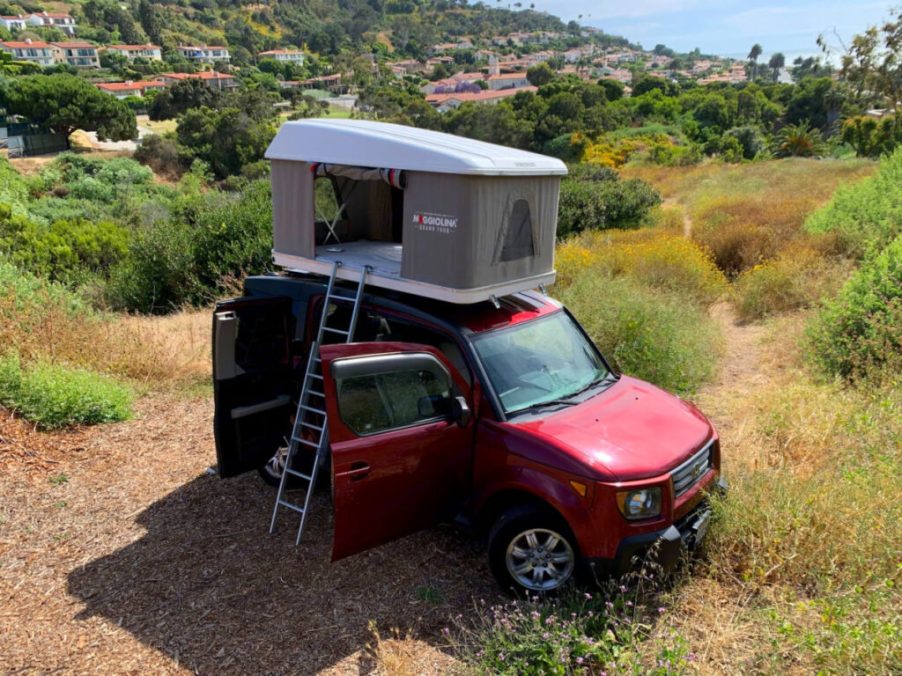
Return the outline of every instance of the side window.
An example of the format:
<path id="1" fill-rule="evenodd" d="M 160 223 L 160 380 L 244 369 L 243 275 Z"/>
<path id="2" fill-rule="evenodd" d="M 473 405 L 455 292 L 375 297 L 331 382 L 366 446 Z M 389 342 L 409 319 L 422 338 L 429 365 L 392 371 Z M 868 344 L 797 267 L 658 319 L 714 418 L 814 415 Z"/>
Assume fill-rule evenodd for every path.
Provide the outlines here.
<path id="1" fill-rule="evenodd" d="M 427 354 L 406 354 L 371 357 L 335 362 L 333 368 L 338 396 L 338 407 L 343 422 L 359 437 L 414 425 L 439 418 L 448 412 L 451 395 L 451 383 L 449 375 L 435 358 Z"/>

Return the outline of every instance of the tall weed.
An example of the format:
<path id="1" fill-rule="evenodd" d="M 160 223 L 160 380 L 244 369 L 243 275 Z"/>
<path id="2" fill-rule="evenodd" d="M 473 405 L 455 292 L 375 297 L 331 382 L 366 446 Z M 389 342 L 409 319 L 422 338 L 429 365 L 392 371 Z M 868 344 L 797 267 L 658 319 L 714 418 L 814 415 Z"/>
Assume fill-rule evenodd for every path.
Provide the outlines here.
<path id="1" fill-rule="evenodd" d="M 714 373 L 721 348 L 720 334 L 704 310 L 690 302 L 681 295 L 652 288 L 628 277 L 613 277 L 603 274 L 583 274 L 559 294 L 617 370 L 649 381 L 665 389 L 685 394 L 693 392 Z"/>

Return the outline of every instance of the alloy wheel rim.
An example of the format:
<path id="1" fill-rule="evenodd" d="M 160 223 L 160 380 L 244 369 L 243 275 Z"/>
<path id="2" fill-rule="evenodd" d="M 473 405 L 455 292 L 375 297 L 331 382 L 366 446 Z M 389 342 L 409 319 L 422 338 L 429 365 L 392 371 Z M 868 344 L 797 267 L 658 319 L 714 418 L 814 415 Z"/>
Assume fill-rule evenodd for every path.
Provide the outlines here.
<path id="1" fill-rule="evenodd" d="M 505 560 L 508 571 L 517 583 L 523 587 L 532 591 L 551 591 L 563 585 L 572 575 L 575 565 L 574 551 L 566 538 L 559 533 L 546 528 L 534 528 L 523 531 L 512 539 L 507 549 Z"/>

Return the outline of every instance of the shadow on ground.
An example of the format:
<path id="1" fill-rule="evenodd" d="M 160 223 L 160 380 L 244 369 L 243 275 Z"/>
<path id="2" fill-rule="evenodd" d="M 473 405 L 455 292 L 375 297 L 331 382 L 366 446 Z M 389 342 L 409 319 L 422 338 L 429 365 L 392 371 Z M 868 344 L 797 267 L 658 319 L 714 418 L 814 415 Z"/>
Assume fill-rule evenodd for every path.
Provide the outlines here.
<path id="1" fill-rule="evenodd" d="M 495 594 L 482 554 L 472 541 L 447 528 L 424 532 L 333 564 L 330 562 L 331 526 L 329 498 L 321 492 L 316 497 L 303 544 L 294 547 L 295 518 L 282 514 L 278 533 L 271 537 L 266 532 L 273 494 L 255 475 L 224 482 L 213 476 L 200 476 L 151 505 L 136 518 L 147 533 L 134 543 L 72 571 L 68 577 L 68 591 L 87 605 L 78 620 L 94 615 L 106 618 L 184 666 L 200 672 L 309 673 L 327 668 L 355 654 L 356 668 L 369 673 L 374 665 L 367 647 L 373 639 L 367 625 L 372 619 L 383 633 L 397 626 L 443 649 L 441 631 L 452 615 L 469 612 L 475 598 Z"/>

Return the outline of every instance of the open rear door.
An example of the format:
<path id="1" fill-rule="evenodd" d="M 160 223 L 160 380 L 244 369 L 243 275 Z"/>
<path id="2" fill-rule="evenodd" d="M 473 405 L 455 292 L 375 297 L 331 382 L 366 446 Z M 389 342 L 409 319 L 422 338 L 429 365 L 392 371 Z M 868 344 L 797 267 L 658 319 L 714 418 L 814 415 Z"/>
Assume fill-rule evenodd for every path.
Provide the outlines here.
<path id="1" fill-rule="evenodd" d="M 213 317 L 213 369 L 215 406 L 214 427 L 219 473 L 221 477 L 231 477 L 263 466 L 276 452 L 290 429 L 292 394 L 292 380 L 290 352 L 292 322 L 290 298 L 240 298 L 218 304 Z"/>
<path id="2" fill-rule="evenodd" d="M 321 350 L 332 459 L 334 514 L 333 561 L 433 525 L 454 511 L 466 495 L 473 444 L 473 424 L 469 411 L 472 404 L 466 383 L 440 352 L 430 346 L 400 343 L 359 343 L 322 346 Z"/>

